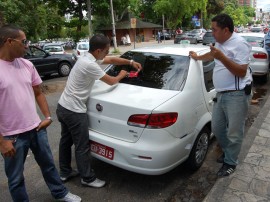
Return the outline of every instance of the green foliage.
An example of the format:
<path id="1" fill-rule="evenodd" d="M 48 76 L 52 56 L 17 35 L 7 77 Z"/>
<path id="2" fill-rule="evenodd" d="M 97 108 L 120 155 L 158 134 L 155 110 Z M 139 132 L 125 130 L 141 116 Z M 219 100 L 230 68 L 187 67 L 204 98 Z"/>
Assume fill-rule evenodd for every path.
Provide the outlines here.
<path id="1" fill-rule="evenodd" d="M 33 41 L 55 38 L 70 37 L 77 39 L 88 37 L 88 20 L 84 15 L 87 10 L 87 0 L 4 0 L 0 0 L 0 25 L 4 23 L 12 23 L 21 27 L 25 32 L 28 38 Z M 113 0 L 113 4 L 115 20 L 120 20 L 124 13 L 127 9 L 133 13 L 138 18 L 153 23 L 162 24 L 162 15 L 164 15 L 165 21 L 165 27 L 173 29 L 177 27 L 185 27 L 192 28 L 191 18 L 194 14 L 199 18 L 203 16 L 203 24 L 205 28 L 209 28 L 211 24 L 211 18 L 216 15 L 222 12 L 229 14 L 233 18 L 235 25 L 244 25 L 251 22 L 255 13 L 254 8 L 246 7 L 239 7 L 238 0 L 149 0 Z M 93 33 L 100 27 L 111 25 L 111 9 L 109 0 L 91 0 L 91 13 L 93 17 L 92 22 Z M 64 17 L 67 13 L 72 17 L 68 23 Z"/>
<path id="2" fill-rule="evenodd" d="M 195 0 L 188 0 L 190 1 L 184 0 L 157 0 L 154 5 L 153 8 L 159 16 L 160 16 L 164 15 L 166 19 L 166 23 L 168 28 L 175 28 L 185 20 L 189 19 L 189 21 L 191 21 L 191 17 L 196 13 L 199 18 L 201 12 L 206 13 L 206 9 L 207 1 L 209 0 L 203 0 L 199 1 Z"/>

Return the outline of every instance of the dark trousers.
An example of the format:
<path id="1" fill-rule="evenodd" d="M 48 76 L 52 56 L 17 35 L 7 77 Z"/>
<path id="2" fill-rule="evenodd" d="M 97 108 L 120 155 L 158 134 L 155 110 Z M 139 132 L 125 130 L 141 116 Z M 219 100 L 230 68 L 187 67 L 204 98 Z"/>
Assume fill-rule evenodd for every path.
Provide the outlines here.
<path id="1" fill-rule="evenodd" d="M 91 182 L 95 180 L 95 174 L 90 165 L 91 158 L 89 141 L 88 124 L 88 118 L 86 113 L 77 113 L 70 111 L 58 104 L 56 112 L 58 119 L 61 124 L 61 137 L 59 147 L 59 154 L 60 176 L 67 176 L 72 172 L 71 163 L 72 153 L 71 148 L 74 143 L 75 147 L 75 155 L 77 167 L 79 172 L 82 179 L 87 182 Z"/>

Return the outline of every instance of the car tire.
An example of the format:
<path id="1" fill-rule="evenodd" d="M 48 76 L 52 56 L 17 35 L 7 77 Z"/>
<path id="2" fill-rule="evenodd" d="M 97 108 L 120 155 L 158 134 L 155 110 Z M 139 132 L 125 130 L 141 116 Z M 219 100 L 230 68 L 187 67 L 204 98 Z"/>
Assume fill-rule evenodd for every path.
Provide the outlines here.
<path id="1" fill-rule="evenodd" d="M 189 169 L 194 170 L 196 170 L 200 168 L 203 163 L 208 151 L 209 145 L 210 130 L 208 128 L 204 128 L 199 134 L 196 139 L 188 159 L 187 161 L 187 165 Z"/>
<path id="2" fill-rule="evenodd" d="M 206 45 L 206 43 L 203 43 L 203 45 Z"/>
<path id="3" fill-rule="evenodd" d="M 268 73 L 264 75 L 263 75 L 261 80 L 262 80 L 263 83 L 267 83 L 269 75 Z"/>
<path id="4" fill-rule="evenodd" d="M 61 62 L 59 65 L 58 71 L 59 75 L 63 77 L 68 76 L 70 72 L 72 67 L 69 63 L 65 62 Z"/>

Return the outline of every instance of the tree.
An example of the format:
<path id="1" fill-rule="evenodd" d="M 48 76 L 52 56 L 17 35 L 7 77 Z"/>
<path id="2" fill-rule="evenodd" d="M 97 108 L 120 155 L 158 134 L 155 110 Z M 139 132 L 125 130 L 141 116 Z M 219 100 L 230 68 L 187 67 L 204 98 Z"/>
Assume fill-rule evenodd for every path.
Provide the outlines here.
<path id="1" fill-rule="evenodd" d="M 184 21 L 187 20 L 191 21 L 191 18 L 194 14 L 202 12 L 206 12 L 206 8 L 207 2 L 209 0 L 200 0 L 202 1 L 192 0 L 187 1 L 185 0 L 157 0 L 154 4 L 153 9 L 154 9 L 158 16 L 160 16 L 164 15 L 166 19 L 167 25 L 167 27 L 171 28 L 175 28 L 176 27 Z"/>

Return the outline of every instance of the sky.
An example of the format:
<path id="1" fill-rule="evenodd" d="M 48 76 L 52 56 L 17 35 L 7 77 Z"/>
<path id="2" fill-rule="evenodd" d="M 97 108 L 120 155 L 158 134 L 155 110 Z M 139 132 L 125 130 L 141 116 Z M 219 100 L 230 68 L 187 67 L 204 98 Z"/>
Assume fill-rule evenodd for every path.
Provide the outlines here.
<path id="1" fill-rule="evenodd" d="M 257 0 L 257 8 L 262 8 L 264 10 L 265 7 L 268 3 L 270 6 L 270 1 L 268 0 Z"/>

